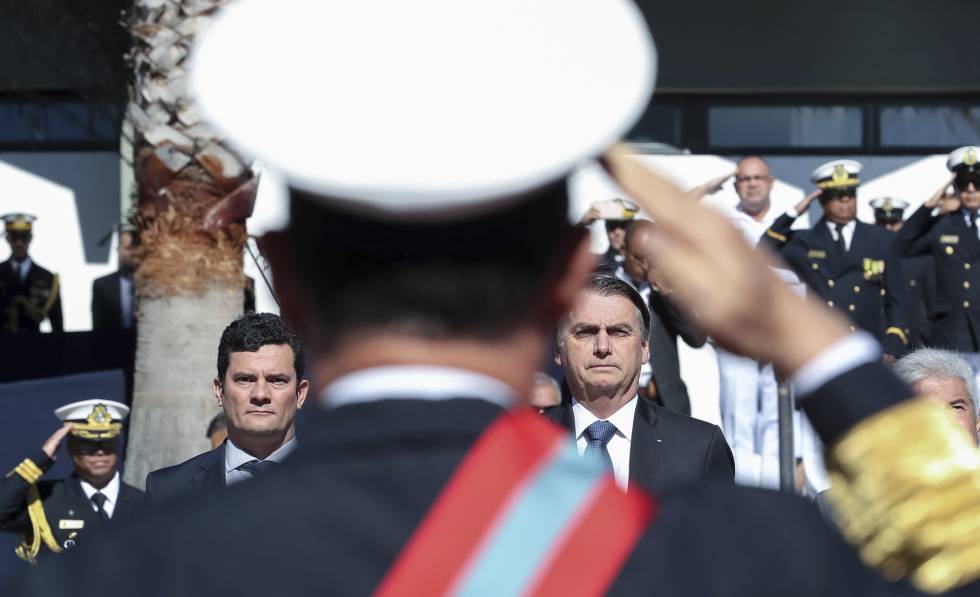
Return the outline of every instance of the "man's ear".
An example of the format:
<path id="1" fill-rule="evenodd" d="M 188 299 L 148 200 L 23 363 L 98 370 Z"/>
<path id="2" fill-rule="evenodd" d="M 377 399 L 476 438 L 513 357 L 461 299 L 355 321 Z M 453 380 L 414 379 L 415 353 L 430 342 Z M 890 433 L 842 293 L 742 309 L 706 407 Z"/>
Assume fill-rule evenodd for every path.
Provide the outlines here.
<path id="1" fill-rule="evenodd" d="M 306 379 L 302 379 L 299 383 L 297 389 L 297 409 L 301 409 L 304 403 L 309 391 L 310 386 L 310 382 Z"/>
<path id="2" fill-rule="evenodd" d="M 222 400 L 223 390 L 222 383 L 216 376 L 213 380 L 213 391 L 215 396 L 217 400 L 217 405 L 219 408 L 223 407 Z"/>
<path id="3" fill-rule="evenodd" d="M 650 357 L 649 344 L 649 340 L 648 338 L 642 341 L 642 359 L 641 363 L 645 363 L 649 362 Z"/>

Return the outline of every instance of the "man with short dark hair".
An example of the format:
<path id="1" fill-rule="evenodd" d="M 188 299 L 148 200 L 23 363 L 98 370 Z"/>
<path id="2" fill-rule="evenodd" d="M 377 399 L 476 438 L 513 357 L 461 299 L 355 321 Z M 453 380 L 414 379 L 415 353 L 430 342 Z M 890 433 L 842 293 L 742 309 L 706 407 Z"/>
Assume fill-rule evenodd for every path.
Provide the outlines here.
<path id="1" fill-rule="evenodd" d="M 227 419 L 223 411 L 213 417 L 210 422 L 206 431 L 206 436 L 211 444 L 211 448 L 214 449 L 221 445 L 227 437 Z"/>
<path id="2" fill-rule="evenodd" d="M 563 369 L 572 397 L 571 403 L 546 410 L 547 417 L 573 432 L 580 454 L 594 447 L 622 488 L 640 487 L 653 492 L 703 479 L 712 478 L 731 481 L 735 473 L 731 451 L 718 427 L 672 411 L 638 396 L 641 365 L 649 359 L 650 314 L 643 298 L 630 284 L 614 276 L 594 275 L 589 281 L 566 316 L 561 319 L 556 341 L 556 361 Z"/>
<path id="3" fill-rule="evenodd" d="M 135 328 L 134 292 L 133 275 L 139 262 L 139 236 L 135 230 L 123 228 L 119 233 L 117 248 L 118 270 L 111 274 L 98 278 L 93 282 L 91 306 L 92 318 L 92 329 L 96 331 L 114 329 L 131 329 Z"/>
<path id="4" fill-rule="evenodd" d="M 147 475 L 145 504 L 148 508 L 204 492 L 212 492 L 233 484 L 250 479 L 284 460 L 296 447 L 294 420 L 296 413 L 304 404 L 310 383 L 304 377 L 304 349 L 297 335 L 276 315 L 268 313 L 247 313 L 234 321 L 224 330 L 219 344 L 216 376 L 213 381 L 215 397 L 226 418 L 227 440 L 212 450 L 177 465 L 151 472 Z"/>

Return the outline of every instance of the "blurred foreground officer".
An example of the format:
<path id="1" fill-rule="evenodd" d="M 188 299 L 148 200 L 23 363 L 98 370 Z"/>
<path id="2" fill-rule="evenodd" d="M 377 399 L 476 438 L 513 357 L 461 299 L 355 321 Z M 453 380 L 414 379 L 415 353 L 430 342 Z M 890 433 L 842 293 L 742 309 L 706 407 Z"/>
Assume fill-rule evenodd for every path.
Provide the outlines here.
<path id="1" fill-rule="evenodd" d="M 16 550 L 17 556 L 36 565 L 42 545 L 52 552 L 58 553 L 89 541 L 92 533 L 137 518 L 143 492 L 122 482 L 118 470 L 118 437 L 129 408 L 115 401 L 92 399 L 66 405 L 56 410 L 55 414 L 65 424 L 43 444 L 39 452 L 24 460 L 0 481 L 0 529 L 23 535 L 24 541 Z M 67 450 L 73 461 L 74 472 L 68 479 L 41 480 L 42 475 L 52 466 L 62 442 L 67 436 Z"/>
<path id="2" fill-rule="evenodd" d="M 20 213 L 0 215 L 5 225 L 5 236 L 11 250 L 11 257 L 0 264 L 0 332 L 11 333 L 39 332 L 41 323 L 48 318 L 53 332 L 63 332 L 63 325 L 60 295 L 59 277 L 33 262 L 29 254 L 29 248 L 32 238 L 34 216 Z"/>
<path id="3" fill-rule="evenodd" d="M 544 411 L 548 418 L 571 431 L 581 454 L 596 452 L 614 475 L 620 488 L 640 488 L 653 492 L 703 479 L 733 480 L 735 471 L 731 452 L 719 427 L 678 413 L 639 396 L 640 365 L 649 359 L 651 316 L 643 298 L 629 283 L 614 276 L 596 275 L 591 277 L 570 311 L 561 321 L 557 337 L 556 361 L 562 368 L 572 396 L 571 403 Z"/>
<path id="4" fill-rule="evenodd" d="M 934 195 L 910 216 L 899 233 L 899 243 L 904 256 L 931 255 L 937 278 L 936 298 L 931 316 L 932 324 L 928 338 L 928 345 L 957 350 L 968 360 L 975 371 L 980 370 L 980 271 L 980 240 L 977 228 L 977 213 L 980 203 L 980 147 L 968 146 L 952 151 L 947 161 L 947 167 L 953 174 Z M 955 194 L 953 201 L 943 202 L 944 193 L 949 184 L 954 184 Z M 933 210 L 938 207 L 940 212 L 933 216 Z"/>
<path id="5" fill-rule="evenodd" d="M 936 298 L 936 276 L 931 255 L 915 255 L 902 258 L 902 264 L 907 284 L 907 312 L 909 327 L 909 346 L 918 347 L 926 345 L 930 330 L 930 318 Z M 875 223 L 897 234 L 903 226 L 904 212 L 908 207 L 908 203 L 902 200 L 889 197 L 873 199 L 869 205 L 874 209 Z"/>
<path id="6" fill-rule="evenodd" d="M 617 0 L 466 3 L 432 0 L 408 3 L 278 2 L 247 0 L 228 5 L 196 51 L 192 81 L 205 116 L 244 150 L 272 161 L 290 185 L 290 225 L 263 239 L 284 313 L 311 337 L 311 366 L 323 412 L 308 422 L 309 440 L 277 471 L 182 508 L 179 516 L 152 518 L 30 583 L 16 594 L 77 594 L 392 595 L 813 595 L 910 593 L 908 584 L 889 584 L 861 563 L 809 503 L 773 492 L 739 491 L 732 484 L 695 484 L 655 501 L 640 492 L 622 493 L 597 459 L 580 458 L 569 434 L 520 404 L 527 402 L 540 356 L 595 264 L 586 233 L 568 220 L 567 178 L 582 160 L 599 155 L 634 125 L 648 103 L 655 69 L 654 50 L 642 15 L 634 5 Z M 731 226 L 625 156 L 613 152 L 605 163 L 669 236 L 651 238 L 651 251 L 678 294 L 727 348 L 769 360 L 799 383 L 810 410 L 852 406 L 838 417 L 813 417 L 829 445 L 850 438 L 854 424 L 868 425 L 893 458 L 906 459 L 899 437 L 880 429 L 874 416 L 910 394 L 878 361 L 876 345 L 865 335 L 849 335 L 843 320 L 786 290 Z M 881 486 L 846 468 L 841 483 L 854 482 L 854 497 Z M 868 448 L 876 471 L 892 480 L 894 471 L 873 445 Z M 236 82 L 259 67 L 261 83 L 244 95 Z M 866 455 L 862 449 L 837 454 L 844 468 Z M 913 474 L 894 481 L 913 491 L 921 479 Z M 255 118 L 259 110 L 274 110 L 284 122 Z M 392 142 L 379 145 L 370 131 L 387 131 Z M 943 477 L 966 470 L 954 460 Z M 276 37 L 256 45 L 257 29 Z M 405 94 L 381 93 L 402 81 Z M 681 252 L 671 240 L 687 232 Z M 870 531 L 885 525 L 869 519 Z"/>
<path id="7" fill-rule="evenodd" d="M 810 292 L 842 312 L 858 327 L 873 333 L 883 345 L 885 361 L 890 362 L 905 353 L 908 342 L 905 308 L 907 294 L 905 278 L 894 235 L 890 231 L 856 221 L 856 199 L 861 163 L 851 160 L 839 160 L 823 164 L 814 171 L 810 178 L 819 188 L 794 208 L 777 218 L 761 240 L 776 251 L 807 285 Z M 791 230 L 793 222 L 818 195 L 825 215 L 810 230 Z"/>
<path id="8" fill-rule="evenodd" d="M 310 382 L 303 378 L 305 356 L 301 342 L 277 314 L 252 312 L 242 315 L 226 327 L 219 342 L 217 361 L 217 374 L 212 383 L 218 407 L 223 409 L 227 439 L 208 451 L 179 464 L 148 473 L 144 506 L 148 510 L 161 504 L 207 493 L 219 492 L 227 486 L 251 479 L 281 464 L 296 448 L 294 416 L 304 405 Z"/>
<path id="9" fill-rule="evenodd" d="M 133 329 L 135 325 L 135 309 L 133 275 L 138 264 L 138 252 L 139 238 L 136 231 L 124 229 L 119 232 L 117 249 L 118 271 L 93 281 L 91 309 L 93 330 L 126 329 Z"/>

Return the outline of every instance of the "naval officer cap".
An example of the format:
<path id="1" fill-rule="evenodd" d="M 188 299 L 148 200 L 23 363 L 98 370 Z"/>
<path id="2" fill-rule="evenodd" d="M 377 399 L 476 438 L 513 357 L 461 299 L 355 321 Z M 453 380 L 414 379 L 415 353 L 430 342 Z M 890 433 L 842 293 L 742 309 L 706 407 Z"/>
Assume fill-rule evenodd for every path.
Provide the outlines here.
<path id="1" fill-rule="evenodd" d="M 383 220 L 451 220 L 500 208 L 535 190 L 562 180 L 581 163 L 597 156 L 631 129 L 647 106 L 655 80 L 656 51 L 643 16 L 632 1 L 500 0 L 473 3 L 454 0 L 343 0 L 239 0 L 222 9 L 192 54 L 191 88 L 201 113 L 234 147 L 277 171 L 293 187 L 332 207 Z"/>
<path id="2" fill-rule="evenodd" d="M 128 415 L 130 411 L 129 407 L 117 401 L 98 399 L 89 399 L 67 404 L 57 409 L 53 412 L 61 421 L 74 424 L 71 431 L 73 436 L 83 439 L 96 441 L 116 438 L 122 429 L 122 422 Z"/>
<path id="3" fill-rule="evenodd" d="M 980 147 L 976 146 L 965 146 L 957 149 L 950 153 L 947 162 L 947 169 L 958 174 L 974 174 L 980 172 Z"/>
<path id="4" fill-rule="evenodd" d="M 10 213 L 0 216 L 4 223 L 5 230 L 8 232 L 32 232 L 33 224 L 36 220 L 36 216 L 24 213 Z"/>
<path id="5" fill-rule="evenodd" d="M 847 189 L 857 187 L 860 183 L 859 175 L 862 169 L 862 164 L 854 160 L 836 160 L 822 164 L 811 173 L 811 181 L 816 184 L 818 188 L 825 190 Z"/>
<path id="6" fill-rule="evenodd" d="M 909 206 L 908 202 L 900 199 L 889 197 L 881 197 L 871 200 L 870 205 L 875 211 L 875 218 L 877 222 L 886 223 L 896 223 L 902 221 L 904 212 Z"/>

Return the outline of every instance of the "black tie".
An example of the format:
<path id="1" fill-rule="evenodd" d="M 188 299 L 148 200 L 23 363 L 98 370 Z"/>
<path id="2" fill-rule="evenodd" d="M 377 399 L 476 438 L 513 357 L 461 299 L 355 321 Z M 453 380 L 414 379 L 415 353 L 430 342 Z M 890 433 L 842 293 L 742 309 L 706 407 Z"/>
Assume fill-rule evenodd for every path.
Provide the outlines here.
<path id="1" fill-rule="evenodd" d="M 978 212 L 974 212 L 969 215 L 970 225 L 971 230 L 976 231 L 977 229 L 976 221 L 978 216 Z"/>
<path id="2" fill-rule="evenodd" d="M 91 500 L 95 503 L 100 520 L 104 523 L 109 523 L 109 517 L 104 508 L 104 506 L 107 500 L 107 496 L 101 492 L 97 492 L 91 496 Z"/>
<path id="3" fill-rule="evenodd" d="M 276 461 L 266 460 L 261 461 L 257 460 L 252 460 L 240 466 L 239 469 L 248 472 L 253 477 L 259 476 L 269 471 L 276 465 Z"/>
<path id="4" fill-rule="evenodd" d="M 847 250 L 844 237 L 843 232 L 845 225 L 839 223 L 835 223 L 834 226 L 837 233 L 837 243 L 838 249 L 841 255 L 847 254 Z"/>

